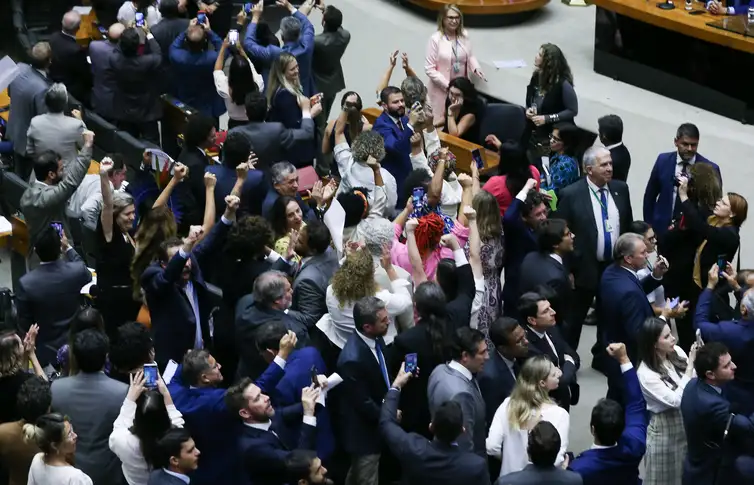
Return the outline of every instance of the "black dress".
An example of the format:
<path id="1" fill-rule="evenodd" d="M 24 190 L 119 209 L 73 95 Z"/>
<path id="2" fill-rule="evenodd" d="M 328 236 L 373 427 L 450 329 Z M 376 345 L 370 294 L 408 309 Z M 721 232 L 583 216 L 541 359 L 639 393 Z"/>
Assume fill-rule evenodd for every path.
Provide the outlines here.
<path id="1" fill-rule="evenodd" d="M 100 291 L 95 304 L 103 316 L 108 335 L 112 338 L 119 326 L 126 322 L 135 320 L 141 307 L 141 303 L 134 301 L 132 296 L 133 288 L 130 267 L 136 249 L 114 223 L 112 238 L 109 244 L 105 238 L 101 221 L 99 219 L 96 232 L 97 249 L 96 260 L 97 285 Z"/>

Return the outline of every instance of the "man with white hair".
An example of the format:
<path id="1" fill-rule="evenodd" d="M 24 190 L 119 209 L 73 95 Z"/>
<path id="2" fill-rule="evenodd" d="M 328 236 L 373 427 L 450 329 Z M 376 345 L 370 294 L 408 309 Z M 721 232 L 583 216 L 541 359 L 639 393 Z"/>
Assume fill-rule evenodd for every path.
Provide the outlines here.
<path id="1" fill-rule="evenodd" d="M 48 113 L 37 115 L 31 121 L 27 133 L 27 144 L 26 151 L 28 156 L 35 157 L 47 151 L 52 151 L 58 154 L 63 161 L 65 168 L 76 160 L 77 155 L 83 144 L 83 139 L 82 135 L 86 127 L 81 118 L 81 113 L 74 109 L 73 116 L 66 116 L 68 104 L 68 94 L 65 84 L 55 83 L 46 91 L 44 99 Z"/>
<path id="2" fill-rule="evenodd" d="M 577 349 L 583 323 L 598 291 L 601 276 L 606 267 L 612 262 L 613 250 L 620 235 L 628 230 L 633 221 L 633 217 L 628 186 L 624 181 L 612 180 L 613 169 L 610 151 L 603 147 L 589 147 L 582 158 L 586 176 L 561 190 L 557 210 L 557 217 L 566 221 L 568 227 L 574 234 L 574 257 L 570 266 L 575 280 L 574 300 L 571 306 L 571 317 L 565 330 L 565 338 L 572 348 Z M 600 353 L 604 353 L 605 344 L 598 343 Z M 626 342 L 620 339 L 615 341 Z"/>
<path id="3" fill-rule="evenodd" d="M 52 34 L 49 41 L 52 52 L 52 62 L 50 68 L 50 77 L 53 81 L 65 84 L 72 96 L 78 101 L 88 106 L 92 82 L 91 70 L 88 62 L 86 49 L 77 43 L 76 38 L 81 22 L 81 15 L 75 11 L 68 11 L 63 17 L 61 31 Z"/>

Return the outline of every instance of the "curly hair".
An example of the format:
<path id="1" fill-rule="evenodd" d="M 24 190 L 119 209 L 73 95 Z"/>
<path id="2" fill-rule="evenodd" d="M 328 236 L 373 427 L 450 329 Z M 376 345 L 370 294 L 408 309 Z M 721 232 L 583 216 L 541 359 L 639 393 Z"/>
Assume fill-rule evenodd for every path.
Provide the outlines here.
<path id="1" fill-rule="evenodd" d="M 150 332 L 145 326 L 137 322 L 130 322 L 122 325 L 117 329 L 117 335 L 115 339 L 111 344 L 109 356 L 111 364 L 116 369 L 122 372 L 129 372 L 152 361 L 154 347 Z"/>
<path id="2" fill-rule="evenodd" d="M 574 85 L 572 73 L 567 61 L 561 50 L 556 44 L 546 43 L 541 46 L 542 56 L 541 64 L 538 72 L 539 78 L 539 87 L 545 93 L 550 91 L 562 82 L 567 81 L 573 86 Z"/>
<path id="3" fill-rule="evenodd" d="M 331 281 L 333 292 L 339 303 L 342 309 L 347 304 L 354 303 L 363 297 L 375 295 L 377 290 L 376 284 L 374 278 L 374 263 L 371 255 L 368 251 L 362 250 L 357 250 L 347 256 L 344 262 L 334 275 Z"/>
<path id="4" fill-rule="evenodd" d="M 423 257 L 427 255 L 436 248 L 440 241 L 445 226 L 442 217 L 433 212 L 419 218 L 419 223 L 415 230 L 415 237 L 418 248 Z"/>
<path id="5" fill-rule="evenodd" d="M 259 216 L 245 216 L 238 221 L 231 228 L 223 251 L 226 255 L 234 260 L 239 260 L 244 261 L 257 259 L 264 253 L 265 247 L 273 245 L 273 231 L 268 221 Z"/>
<path id="6" fill-rule="evenodd" d="M 360 132 L 352 142 L 351 147 L 353 157 L 356 162 L 366 163 L 369 156 L 374 157 L 379 163 L 383 160 L 386 154 L 384 146 L 384 138 L 377 131 L 371 130 Z"/>
<path id="7" fill-rule="evenodd" d="M 163 241 L 176 236 L 177 228 L 172 210 L 167 206 L 159 206 L 148 212 L 140 222 L 135 238 L 136 248 L 131 267 L 131 275 L 133 283 L 133 298 L 137 301 L 141 301 L 141 275 L 147 267 L 158 255 L 160 245 Z"/>
<path id="8" fill-rule="evenodd" d="M 0 377 L 7 377 L 15 374 L 20 371 L 23 365 L 23 352 L 22 345 L 20 345 L 17 337 L 15 331 L 10 330 L 0 332 Z"/>
<path id="9" fill-rule="evenodd" d="M 427 88 L 419 78 L 414 76 L 408 76 L 402 83 L 400 88 L 404 96 L 405 104 L 408 110 L 415 102 L 419 102 L 423 105 L 425 105 L 427 96 Z"/>
<path id="10" fill-rule="evenodd" d="M 443 177 L 446 180 L 448 180 L 450 176 L 455 170 L 457 163 L 456 156 L 452 152 L 448 151 L 446 157 L 445 167 Z M 428 158 L 428 164 L 430 169 L 433 173 L 435 172 L 440 159 L 440 149 L 433 152 Z"/>
<path id="11" fill-rule="evenodd" d="M 379 257 L 382 252 L 382 248 L 386 245 L 391 248 L 395 238 L 395 232 L 393 223 L 387 219 L 381 218 L 375 218 L 358 225 L 356 235 L 359 241 L 364 242 L 366 249 L 374 256 Z"/>

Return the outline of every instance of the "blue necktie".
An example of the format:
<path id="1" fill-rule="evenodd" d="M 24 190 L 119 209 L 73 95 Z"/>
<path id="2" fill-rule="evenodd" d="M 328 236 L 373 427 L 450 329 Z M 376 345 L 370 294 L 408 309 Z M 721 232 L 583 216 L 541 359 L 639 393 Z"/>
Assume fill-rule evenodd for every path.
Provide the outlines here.
<path id="1" fill-rule="evenodd" d="M 600 195 L 602 218 L 604 237 L 603 260 L 606 261 L 610 261 L 612 257 L 612 250 L 611 233 L 607 230 L 608 222 L 608 209 L 607 190 L 604 188 L 600 188 Z"/>
<path id="2" fill-rule="evenodd" d="M 382 374 L 388 389 L 390 388 L 390 384 L 387 372 L 385 361 L 382 350 L 384 346 L 384 341 L 381 337 L 376 340 L 376 345 L 375 347 L 378 360 Z"/>

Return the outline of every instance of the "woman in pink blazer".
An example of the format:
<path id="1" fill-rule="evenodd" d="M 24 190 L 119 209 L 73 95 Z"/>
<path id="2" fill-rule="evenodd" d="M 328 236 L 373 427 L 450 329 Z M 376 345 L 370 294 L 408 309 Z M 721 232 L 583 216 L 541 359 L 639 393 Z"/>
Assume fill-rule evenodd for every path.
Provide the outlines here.
<path id="1" fill-rule="evenodd" d="M 438 31 L 431 36 L 426 50 L 425 71 L 430 80 L 428 87 L 428 100 L 436 117 L 441 116 L 442 120 L 438 118 L 436 122 L 443 121 L 446 114 L 444 108 L 450 81 L 457 77 L 465 77 L 470 78 L 471 73 L 486 81 L 485 77 L 476 58 L 473 54 L 471 43 L 463 26 L 463 17 L 459 8 L 453 4 L 445 6 L 438 15 Z"/>

